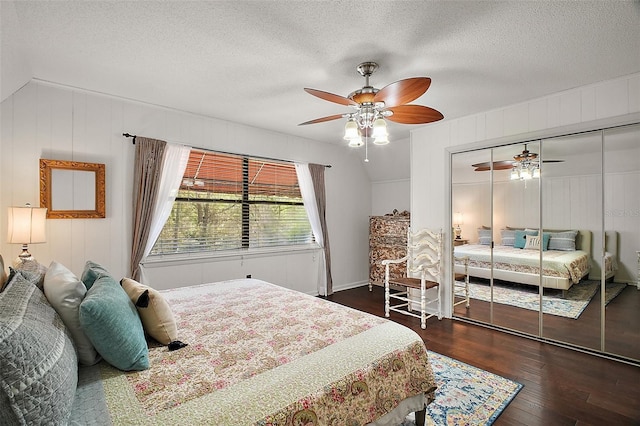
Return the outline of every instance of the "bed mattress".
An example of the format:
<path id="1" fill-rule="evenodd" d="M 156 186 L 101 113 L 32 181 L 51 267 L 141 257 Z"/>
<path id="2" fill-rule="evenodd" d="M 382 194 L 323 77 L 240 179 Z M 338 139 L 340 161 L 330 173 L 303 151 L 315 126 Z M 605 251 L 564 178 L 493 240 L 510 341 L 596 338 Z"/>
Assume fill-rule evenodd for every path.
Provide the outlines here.
<path id="1" fill-rule="evenodd" d="M 542 274 L 547 277 L 555 277 L 566 279 L 575 284 L 590 271 L 590 255 L 585 251 L 580 250 L 570 251 L 548 250 L 543 252 L 542 263 Z M 521 249 L 510 246 L 495 246 L 493 250 L 493 269 L 529 274 L 540 274 L 540 252 L 536 250 L 529 250 Z M 489 245 L 463 245 L 455 247 L 454 251 L 455 257 L 469 257 L 469 268 L 491 269 L 491 250 Z"/>
<path id="2" fill-rule="evenodd" d="M 392 424 L 408 413 L 397 409 L 403 400 L 422 405 L 432 401 L 436 386 L 423 341 L 414 331 L 385 319 L 258 280 L 248 279 L 221 282 L 164 291 L 178 324 L 179 338 L 189 345 L 177 351 L 168 351 L 165 346 L 150 345 L 150 370 L 124 373 L 104 363 L 82 370 L 71 424 L 81 424 L 88 419 L 104 418 L 103 424 L 206 424 L 219 425 L 242 424 L 269 425 L 321 424 L 325 425 L 366 424 L 382 418 Z"/>

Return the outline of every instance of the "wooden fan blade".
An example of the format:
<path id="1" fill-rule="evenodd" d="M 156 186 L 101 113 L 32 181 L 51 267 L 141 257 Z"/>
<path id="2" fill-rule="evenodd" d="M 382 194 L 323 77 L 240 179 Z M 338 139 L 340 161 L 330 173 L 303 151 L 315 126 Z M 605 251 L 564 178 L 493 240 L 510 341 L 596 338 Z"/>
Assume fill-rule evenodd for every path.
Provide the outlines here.
<path id="1" fill-rule="evenodd" d="M 319 123 L 338 119 L 343 117 L 343 114 L 337 114 L 335 115 L 328 116 L 320 118 L 319 118 L 305 122 L 299 124 L 299 126 L 301 125 L 305 125 Z"/>
<path id="2" fill-rule="evenodd" d="M 385 110 L 392 111 L 393 115 L 385 117 L 387 119 L 391 121 L 403 124 L 421 124 L 439 121 L 445 117 L 438 111 L 429 107 L 418 105 L 400 105 L 390 108 L 385 108 Z"/>
<path id="3" fill-rule="evenodd" d="M 387 108 L 406 104 L 416 99 L 426 92 L 431 83 L 431 79 L 427 77 L 415 77 L 394 82 L 381 89 L 374 97 L 374 102 L 384 102 Z"/>
<path id="4" fill-rule="evenodd" d="M 506 161 L 495 161 L 493 164 L 493 170 L 505 170 L 513 168 L 513 161 L 504 160 Z M 487 171 L 491 170 L 490 162 L 485 162 L 481 163 L 471 164 L 476 169 L 473 171 Z"/>
<path id="5" fill-rule="evenodd" d="M 305 91 L 310 94 L 320 98 L 324 100 L 347 106 L 358 106 L 358 104 L 352 100 L 345 97 L 316 89 L 304 88 Z"/>

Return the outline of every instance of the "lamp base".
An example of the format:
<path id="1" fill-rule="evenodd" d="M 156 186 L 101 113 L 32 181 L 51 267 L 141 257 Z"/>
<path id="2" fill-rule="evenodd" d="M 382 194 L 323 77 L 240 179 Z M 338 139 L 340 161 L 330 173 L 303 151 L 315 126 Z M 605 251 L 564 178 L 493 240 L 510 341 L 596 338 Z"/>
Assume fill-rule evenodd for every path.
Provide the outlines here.
<path id="1" fill-rule="evenodd" d="M 13 264 L 14 269 L 19 269 L 27 262 L 31 261 L 35 261 L 35 259 L 28 250 L 28 247 L 25 243 L 22 248 L 22 252 L 18 255 L 16 259 L 14 259 Z"/>
<path id="2" fill-rule="evenodd" d="M 455 238 L 456 240 L 460 240 L 461 238 L 461 228 L 458 226 L 457 225 L 454 229 Z"/>

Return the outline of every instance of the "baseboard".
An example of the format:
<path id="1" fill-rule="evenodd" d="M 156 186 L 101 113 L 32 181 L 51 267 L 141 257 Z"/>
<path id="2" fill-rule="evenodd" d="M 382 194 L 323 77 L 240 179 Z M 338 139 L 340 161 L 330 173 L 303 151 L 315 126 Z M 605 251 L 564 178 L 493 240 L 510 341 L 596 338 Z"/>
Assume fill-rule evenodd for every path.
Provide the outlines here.
<path id="1" fill-rule="evenodd" d="M 347 290 L 363 286 L 368 285 L 368 281 L 361 281 L 359 282 L 347 283 L 335 286 L 334 284 L 333 289 L 334 292 L 339 291 Z"/>

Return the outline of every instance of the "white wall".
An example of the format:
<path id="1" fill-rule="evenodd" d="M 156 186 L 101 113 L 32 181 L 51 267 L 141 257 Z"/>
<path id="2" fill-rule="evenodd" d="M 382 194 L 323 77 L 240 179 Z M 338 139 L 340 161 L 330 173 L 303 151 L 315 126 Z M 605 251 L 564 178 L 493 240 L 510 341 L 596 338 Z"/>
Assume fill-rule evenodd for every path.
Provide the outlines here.
<path id="1" fill-rule="evenodd" d="M 376 216 L 384 215 L 388 213 L 392 213 L 395 208 L 398 212 L 406 211 L 410 211 L 410 178 L 401 180 L 374 182 L 371 183 L 372 191 L 372 202 L 371 215 Z"/>
<path id="2" fill-rule="evenodd" d="M 125 132 L 193 146 L 246 154 L 333 165 L 325 174 L 327 193 L 327 217 L 332 255 L 334 290 L 366 283 L 368 274 L 368 219 L 371 209 L 371 185 L 362 164 L 357 158 L 344 154 L 344 148 L 225 121 L 37 81 L 32 81 L 1 103 L 0 168 L 0 251 L 7 260 L 19 254 L 20 247 L 6 243 L 7 207 L 26 203 L 39 204 L 39 184 L 38 159 L 43 158 L 106 163 L 106 198 L 107 214 L 105 219 L 51 219 L 47 221 L 47 243 L 29 246 L 31 252 L 43 265 L 57 259 L 77 274 L 81 273 L 86 260 L 90 259 L 104 265 L 118 278 L 128 274 L 131 242 L 131 188 L 134 146 L 121 134 Z M 163 288 L 241 277 L 248 275 L 316 295 L 317 269 L 317 251 L 187 261 L 149 269 L 152 286 Z"/>
<path id="3" fill-rule="evenodd" d="M 588 128 L 592 124 L 596 129 L 599 121 L 618 116 L 623 122 L 628 114 L 633 114 L 632 119 L 640 112 L 640 73 L 587 86 L 580 87 L 526 102 L 452 120 L 445 120 L 411 131 L 411 170 L 412 188 L 411 192 L 412 226 L 449 229 L 449 180 L 450 170 L 448 148 L 456 146 L 481 147 L 487 146 L 496 141 L 516 140 L 526 140 L 528 136 L 538 133 L 561 134 L 574 127 Z M 446 284 L 444 291 L 446 315 L 450 317 L 450 284 Z M 449 265 L 444 278 L 446 283 L 450 283 L 451 269 Z M 640 231 L 636 240 L 640 240 Z"/>

